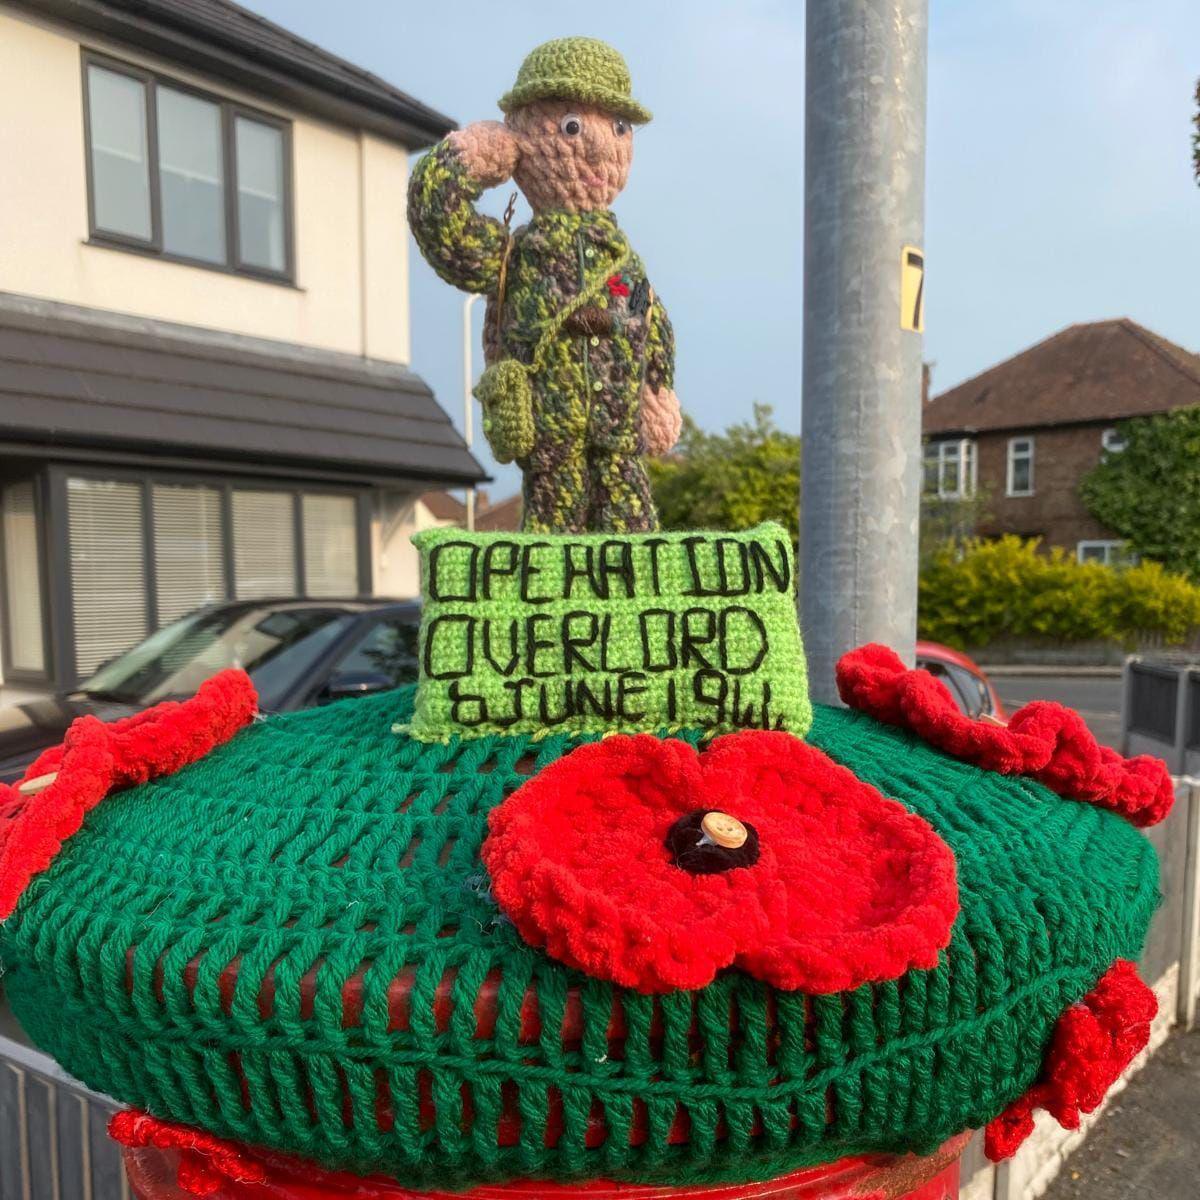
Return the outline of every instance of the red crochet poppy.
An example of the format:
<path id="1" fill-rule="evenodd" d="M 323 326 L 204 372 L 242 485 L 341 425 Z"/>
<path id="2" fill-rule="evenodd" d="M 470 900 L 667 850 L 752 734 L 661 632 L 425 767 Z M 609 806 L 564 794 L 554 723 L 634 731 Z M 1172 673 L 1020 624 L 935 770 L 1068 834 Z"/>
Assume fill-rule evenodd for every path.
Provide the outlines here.
<path id="1" fill-rule="evenodd" d="M 911 967 L 932 968 L 946 944 L 959 906 L 953 853 L 924 820 L 885 797 L 813 747 L 784 732 L 752 731 L 719 737 L 703 754 L 680 740 L 618 735 L 579 748 L 534 776 L 492 813 L 482 854 L 497 901 L 528 943 L 593 976 L 646 992 L 701 988 L 731 964 L 781 989 L 828 993 L 899 976 Z M 758 833 L 758 861 L 715 873 L 693 873 L 678 866 L 665 843 L 673 826 L 686 815 L 715 810 L 729 814 Z"/>
<path id="2" fill-rule="evenodd" d="M 616 297 L 627 297 L 630 293 L 630 288 L 623 275 L 618 273 L 610 277 L 606 281 L 606 285 L 611 296 Z"/>
<path id="3" fill-rule="evenodd" d="M 883 722 L 904 727 L 944 752 L 999 773 L 1029 775 L 1060 795 L 1113 809 L 1141 828 L 1163 820 L 1174 803 L 1174 787 L 1165 763 L 1151 755 L 1127 759 L 1095 739 L 1078 713 L 1057 703 L 1037 700 L 1021 707 L 1005 725 L 970 719 L 959 709 L 946 686 L 927 671 L 907 669 L 894 651 L 882 645 L 870 644 L 845 654 L 837 666 L 837 686 L 845 703 Z"/>
<path id="4" fill-rule="evenodd" d="M 1154 992 L 1140 979 L 1135 964 L 1127 960 L 1118 960 L 1083 999 L 1065 1010 L 1056 1023 L 1039 1082 L 985 1127 L 985 1152 L 994 1162 L 1012 1155 L 1034 1129 L 1033 1109 L 1044 1108 L 1066 1129 L 1077 1129 L 1082 1115 L 1093 1111 L 1135 1056 L 1146 1046 L 1158 1003 Z"/>
<path id="5" fill-rule="evenodd" d="M 179 1155 L 178 1184 L 180 1190 L 197 1197 L 211 1196 L 221 1191 L 226 1182 L 264 1184 L 268 1181 L 268 1169 L 247 1151 L 235 1144 L 190 1127 L 158 1119 L 147 1113 L 131 1110 L 117 1112 L 111 1119 L 108 1128 L 109 1136 L 120 1145 L 134 1149 L 152 1148 L 177 1151 Z"/>
<path id="6" fill-rule="evenodd" d="M 32 876 L 48 867 L 64 841 L 78 831 L 85 815 L 112 791 L 170 773 L 199 758 L 229 738 L 253 717 L 258 701 L 250 678 L 240 670 L 225 670 L 206 682 L 190 701 L 167 701 L 133 716 L 107 724 L 89 715 L 73 721 L 62 744 L 44 751 L 27 770 L 21 784 L 52 773 L 56 777 L 42 790 L 27 797 L 17 785 L 0 785 L 0 921 L 10 915 Z"/>

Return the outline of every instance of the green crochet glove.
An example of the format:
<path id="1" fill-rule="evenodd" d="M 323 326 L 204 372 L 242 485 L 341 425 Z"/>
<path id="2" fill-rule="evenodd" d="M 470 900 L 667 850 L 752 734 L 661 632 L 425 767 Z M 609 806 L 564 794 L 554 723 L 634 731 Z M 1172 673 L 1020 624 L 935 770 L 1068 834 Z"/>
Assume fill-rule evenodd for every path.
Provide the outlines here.
<path id="1" fill-rule="evenodd" d="M 513 359 L 503 359 L 486 369 L 473 391 L 483 407 L 483 425 L 484 433 L 497 461 L 502 464 L 525 458 L 532 452 L 535 438 L 532 404 L 532 391 L 526 366 Z"/>

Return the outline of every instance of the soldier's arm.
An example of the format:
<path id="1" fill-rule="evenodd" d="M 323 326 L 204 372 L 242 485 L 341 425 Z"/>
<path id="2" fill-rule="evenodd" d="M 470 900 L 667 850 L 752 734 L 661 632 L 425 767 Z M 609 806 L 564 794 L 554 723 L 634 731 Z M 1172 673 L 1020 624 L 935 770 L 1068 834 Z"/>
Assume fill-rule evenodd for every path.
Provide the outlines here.
<path id="1" fill-rule="evenodd" d="M 517 162 L 516 140 L 499 122 L 482 122 L 452 134 L 419 160 L 410 179 L 407 217 L 422 254 L 442 279 L 463 290 L 482 293 L 495 292 L 507 235 L 504 224 L 477 211 L 474 205 L 484 189 L 510 178 Z"/>
<path id="2" fill-rule="evenodd" d="M 681 431 L 682 419 L 680 404 L 674 389 L 675 345 L 673 329 L 668 315 L 659 298 L 655 296 L 650 310 L 647 343 L 647 359 L 641 398 L 642 408 L 642 428 L 647 454 L 658 455 L 667 453 L 677 442 Z"/>
<path id="3" fill-rule="evenodd" d="M 663 388 L 674 389 L 675 352 L 675 342 L 673 328 L 666 310 L 658 296 L 654 293 L 650 311 L 647 350 L 646 382 L 656 391 Z"/>

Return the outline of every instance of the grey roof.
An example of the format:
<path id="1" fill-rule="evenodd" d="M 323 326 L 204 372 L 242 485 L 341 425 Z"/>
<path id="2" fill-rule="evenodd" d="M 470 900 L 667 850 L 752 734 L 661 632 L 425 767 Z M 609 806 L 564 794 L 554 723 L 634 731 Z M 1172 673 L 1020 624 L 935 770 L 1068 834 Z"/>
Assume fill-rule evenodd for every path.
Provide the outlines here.
<path id="1" fill-rule="evenodd" d="M 373 130 L 417 150 L 442 138 L 456 123 L 388 82 L 228 0 L 14 0 L 22 6 L 152 52 L 196 70 L 220 76 L 245 89 L 267 95 L 338 122 Z"/>
<path id="2" fill-rule="evenodd" d="M 285 347 L 215 334 L 184 336 L 179 328 L 135 319 L 82 320 L 64 306 L 0 296 L 0 437 L 11 454 L 16 445 L 132 452 L 140 456 L 213 463 L 387 483 L 419 482 L 458 486 L 486 478 L 427 385 L 403 366 L 321 352 L 291 352 Z"/>

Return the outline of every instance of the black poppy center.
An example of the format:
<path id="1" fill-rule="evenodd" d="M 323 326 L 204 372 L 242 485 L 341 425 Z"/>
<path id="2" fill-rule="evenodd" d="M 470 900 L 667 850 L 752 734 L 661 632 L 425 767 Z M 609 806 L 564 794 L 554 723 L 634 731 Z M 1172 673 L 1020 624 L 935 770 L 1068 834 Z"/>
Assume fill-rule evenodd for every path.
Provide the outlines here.
<path id="1" fill-rule="evenodd" d="M 753 865 L 759 859 L 759 837 L 753 825 L 744 823 L 747 835 L 745 842 L 737 848 L 721 846 L 707 837 L 702 827 L 702 822 L 711 809 L 697 809 L 682 816 L 672 825 L 664 842 L 675 865 L 693 874 L 709 874 Z"/>

